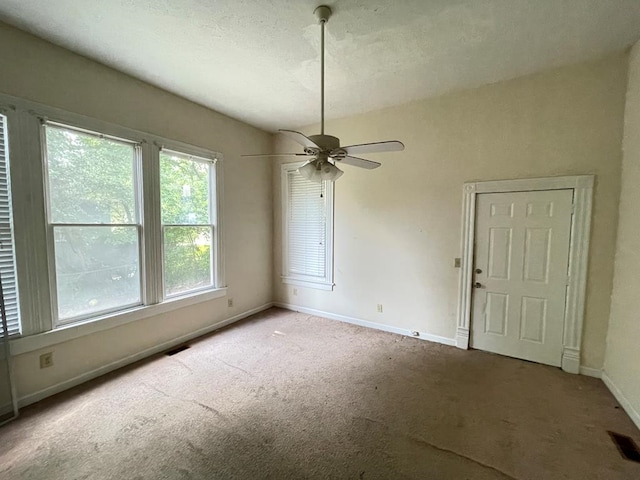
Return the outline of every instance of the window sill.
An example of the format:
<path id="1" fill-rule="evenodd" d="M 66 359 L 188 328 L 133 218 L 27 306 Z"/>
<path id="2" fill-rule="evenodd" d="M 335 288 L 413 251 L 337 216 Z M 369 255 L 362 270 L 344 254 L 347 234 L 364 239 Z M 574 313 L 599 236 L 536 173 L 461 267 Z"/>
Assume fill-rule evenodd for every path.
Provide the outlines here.
<path id="1" fill-rule="evenodd" d="M 306 280 L 293 277 L 284 277 L 283 275 L 282 280 L 283 283 L 288 284 L 310 288 L 329 291 L 333 291 L 335 284 L 331 282 L 319 282 Z"/>
<path id="2" fill-rule="evenodd" d="M 170 299 L 158 304 L 138 307 L 72 324 L 60 326 L 53 330 L 46 332 L 10 340 L 11 352 L 12 356 L 19 355 L 109 329 L 192 305 L 227 296 L 227 287 L 192 294 Z"/>

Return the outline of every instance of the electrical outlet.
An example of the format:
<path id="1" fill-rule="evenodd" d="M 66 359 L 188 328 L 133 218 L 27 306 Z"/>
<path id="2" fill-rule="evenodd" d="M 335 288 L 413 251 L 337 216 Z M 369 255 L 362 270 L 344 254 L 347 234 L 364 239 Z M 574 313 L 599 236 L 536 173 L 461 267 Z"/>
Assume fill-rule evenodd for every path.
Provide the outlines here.
<path id="1" fill-rule="evenodd" d="M 53 354 L 52 352 L 48 352 L 39 356 L 40 363 L 40 367 L 41 369 L 46 368 L 53 366 Z"/>
<path id="2" fill-rule="evenodd" d="M 378 313 L 382 313 L 383 311 L 383 305 L 381 304 L 377 304 L 377 311 Z"/>
<path id="3" fill-rule="evenodd" d="M 298 292 L 298 289 L 297 288 L 293 288 L 293 295 L 296 296 L 297 296 Z"/>
<path id="4" fill-rule="evenodd" d="M 229 298 L 228 301 L 228 307 L 233 307 L 234 304 L 233 299 L 234 298 Z"/>
<path id="5" fill-rule="evenodd" d="M 461 268 L 461 258 L 455 258 L 454 261 L 454 268 Z"/>

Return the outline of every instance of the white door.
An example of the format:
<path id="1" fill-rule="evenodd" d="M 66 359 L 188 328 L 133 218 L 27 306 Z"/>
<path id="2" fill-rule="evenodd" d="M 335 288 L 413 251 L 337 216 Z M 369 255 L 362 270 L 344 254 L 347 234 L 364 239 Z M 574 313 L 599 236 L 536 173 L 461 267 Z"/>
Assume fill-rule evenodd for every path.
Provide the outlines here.
<path id="1" fill-rule="evenodd" d="M 543 191 L 478 194 L 476 206 L 476 235 L 471 333 L 471 347 L 554 366 L 561 366 L 565 304 L 567 280 L 573 190 Z"/>

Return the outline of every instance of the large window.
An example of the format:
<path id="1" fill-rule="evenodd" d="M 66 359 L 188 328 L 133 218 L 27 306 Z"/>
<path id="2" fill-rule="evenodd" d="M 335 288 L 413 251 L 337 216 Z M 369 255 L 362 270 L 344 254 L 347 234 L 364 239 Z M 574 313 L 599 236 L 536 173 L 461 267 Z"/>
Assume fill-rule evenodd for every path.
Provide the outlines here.
<path id="1" fill-rule="evenodd" d="M 90 316 L 141 304 L 140 248 L 142 227 L 140 219 L 139 181 L 140 148 L 134 143 L 97 135 L 53 124 L 44 126 L 46 142 L 46 170 L 48 181 L 48 215 L 50 234 L 54 249 L 53 266 L 56 295 L 58 324 Z"/>
<path id="2" fill-rule="evenodd" d="M 297 172 L 302 163 L 282 164 L 283 228 L 283 282 L 315 288 L 326 289 L 333 289 L 333 182 L 325 181 L 318 183 L 307 180 Z"/>
<path id="3" fill-rule="evenodd" d="M 24 100 L 0 94 L 0 273 L 6 301 L 9 334 L 24 336 L 14 341 L 16 348 L 30 351 L 52 342 L 58 342 L 226 295 L 220 195 L 222 191 L 221 155 L 210 150 L 69 113 Z M 11 151 L 11 179 L 9 175 L 9 146 Z M 40 336 L 36 334 L 50 331 L 52 335 Z"/>
<path id="4" fill-rule="evenodd" d="M 215 215 L 212 186 L 215 185 L 214 168 L 210 160 L 163 149 L 160 153 L 160 167 L 162 230 L 163 237 L 164 295 L 169 296 L 209 288 L 214 284 L 214 260 L 213 251 L 214 219 Z"/>
<path id="5" fill-rule="evenodd" d="M 11 200 L 9 164 L 9 145 L 8 138 L 7 117 L 0 114 L 0 271 L 7 323 L 7 328 L 9 335 L 20 334 L 20 314 L 18 300 L 17 280 L 15 263 Z M 0 334 L 4 334 L 4 328 L 0 321 Z"/>

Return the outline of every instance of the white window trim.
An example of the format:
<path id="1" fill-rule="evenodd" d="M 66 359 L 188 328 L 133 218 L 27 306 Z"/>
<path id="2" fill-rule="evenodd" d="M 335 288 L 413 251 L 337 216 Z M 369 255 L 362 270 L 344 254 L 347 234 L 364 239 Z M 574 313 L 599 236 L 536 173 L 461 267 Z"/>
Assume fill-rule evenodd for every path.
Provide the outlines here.
<path id="1" fill-rule="evenodd" d="M 212 233 L 212 245 L 211 243 L 212 261 L 211 270 L 213 286 L 220 285 L 218 278 L 224 273 L 219 270 L 220 257 L 215 253 L 219 250 L 214 246 L 221 242 L 216 242 L 218 227 L 219 210 L 216 207 L 217 203 L 216 199 L 211 197 L 212 190 L 217 197 L 217 179 L 218 175 L 216 165 L 217 161 L 217 157 L 210 154 L 204 156 L 196 154 L 193 150 L 185 151 L 181 151 L 177 149 L 162 145 L 159 150 L 159 154 L 163 151 L 181 156 L 189 156 L 193 157 L 193 161 L 210 163 L 209 174 L 209 224 L 180 224 L 181 226 L 192 227 L 198 226 L 210 228 Z M 170 295 L 166 295 L 166 283 L 164 244 L 164 229 L 167 225 L 160 220 L 161 229 L 160 238 L 161 257 L 162 267 L 162 300 L 166 301 L 201 292 L 210 291 L 212 287 L 204 287 Z"/>
<path id="2" fill-rule="evenodd" d="M 18 337 L 10 340 L 11 351 L 12 355 L 19 355 L 102 331 L 107 330 L 130 323 L 200 303 L 227 296 L 227 287 L 194 294 L 170 299 L 164 302 L 153 305 L 136 307 L 131 309 L 97 317 L 72 324 L 64 324 L 55 329 L 33 335 Z"/>
<path id="3" fill-rule="evenodd" d="M 223 156 L 210 150 L 58 109 L 0 93 L 0 109 L 7 115 L 11 148 L 11 169 L 14 224 L 14 235 L 17 240 L 16 255 L 18 282 L 22 290 L 30 293 L 19 297 L 22 325 L 22 336 L 11 339 L 12 355 L 23 353 L 198 303 L 226 296 L 223 212 L 224 208 Z M 50 254 L 47 239 L 47 222 L 45 197 L 42 124 L 44 120 L 141 144 L 142 167 L 143 225 L 144 230 L 142 250 L 143 262 L 143 305 L 58 326 L 54 325 L 53 298 L 49 276 L 49 264 Z M 215 288 L 163 299 L 161 285 L 162 260 L 160 232 L 159 151 L 164 148 L 212 160 L 215 165 L 215 209 L 213 245 L 215 256 Z"/>
<path id="4" fill-rule="evenodd" d="M 65 124 L 48 119 L 41 122 L 41 131 L 43 172 L 44 194 L 46 204 L 45 213 L 47 220 L 47 251 L 49 267 L 49 283 L 50 287 L 52 323 L 54 329 L 77 324 L 84 323 L 107 317 L 134 308 L 146 306 L 143 274 L 140 277 L 140 302 L 120 306 L 101 311 L 63 319 L 59 317 L 58 307 L 54 231 L 55 227 L 60 226 L 71 227 L 75 226 L 83 227 L 99 226 L 103 224 L 55 222 L 52 221 L 50 184 L 48 167 L 49 161 L 46 140 L 46 128 L 49 126 L 53 128 L 75 131 L 100 138 L 110 139 L 116 142 L 129 145 L 134 149 L 135 161 L 133 170 L 134 182 L 134 192 L 136 205 L 135 212 L 136 222 L 123 226 L 136 229 L 139 244 L 138 257 L 141 272 L 143 272 L 145 263 L 144 237 L 146 231 L 140 206 L 144 204 L 142 192 L 142 151 L 140 143 L 126 138 L 121 138 L 99 132 Z"/>
<path id="5" fill-rule="evenodd" d="M 319 280 L 313 277 L 289 274 L 288 256 L 288 200 L 288 173 L 298 169 L 306 162 L 295 162 L 281 164 L 281 195 L 282 217 L 282 273 L 281 278 L 283 283 L 310 288 L 332 291 L 334 287 L 334 188 L 334 182 L 326 182 L 326 188 L 325 193 L 327 200 L 326 223 L 326 231 L 325 274 L 324 278 Z"/>

